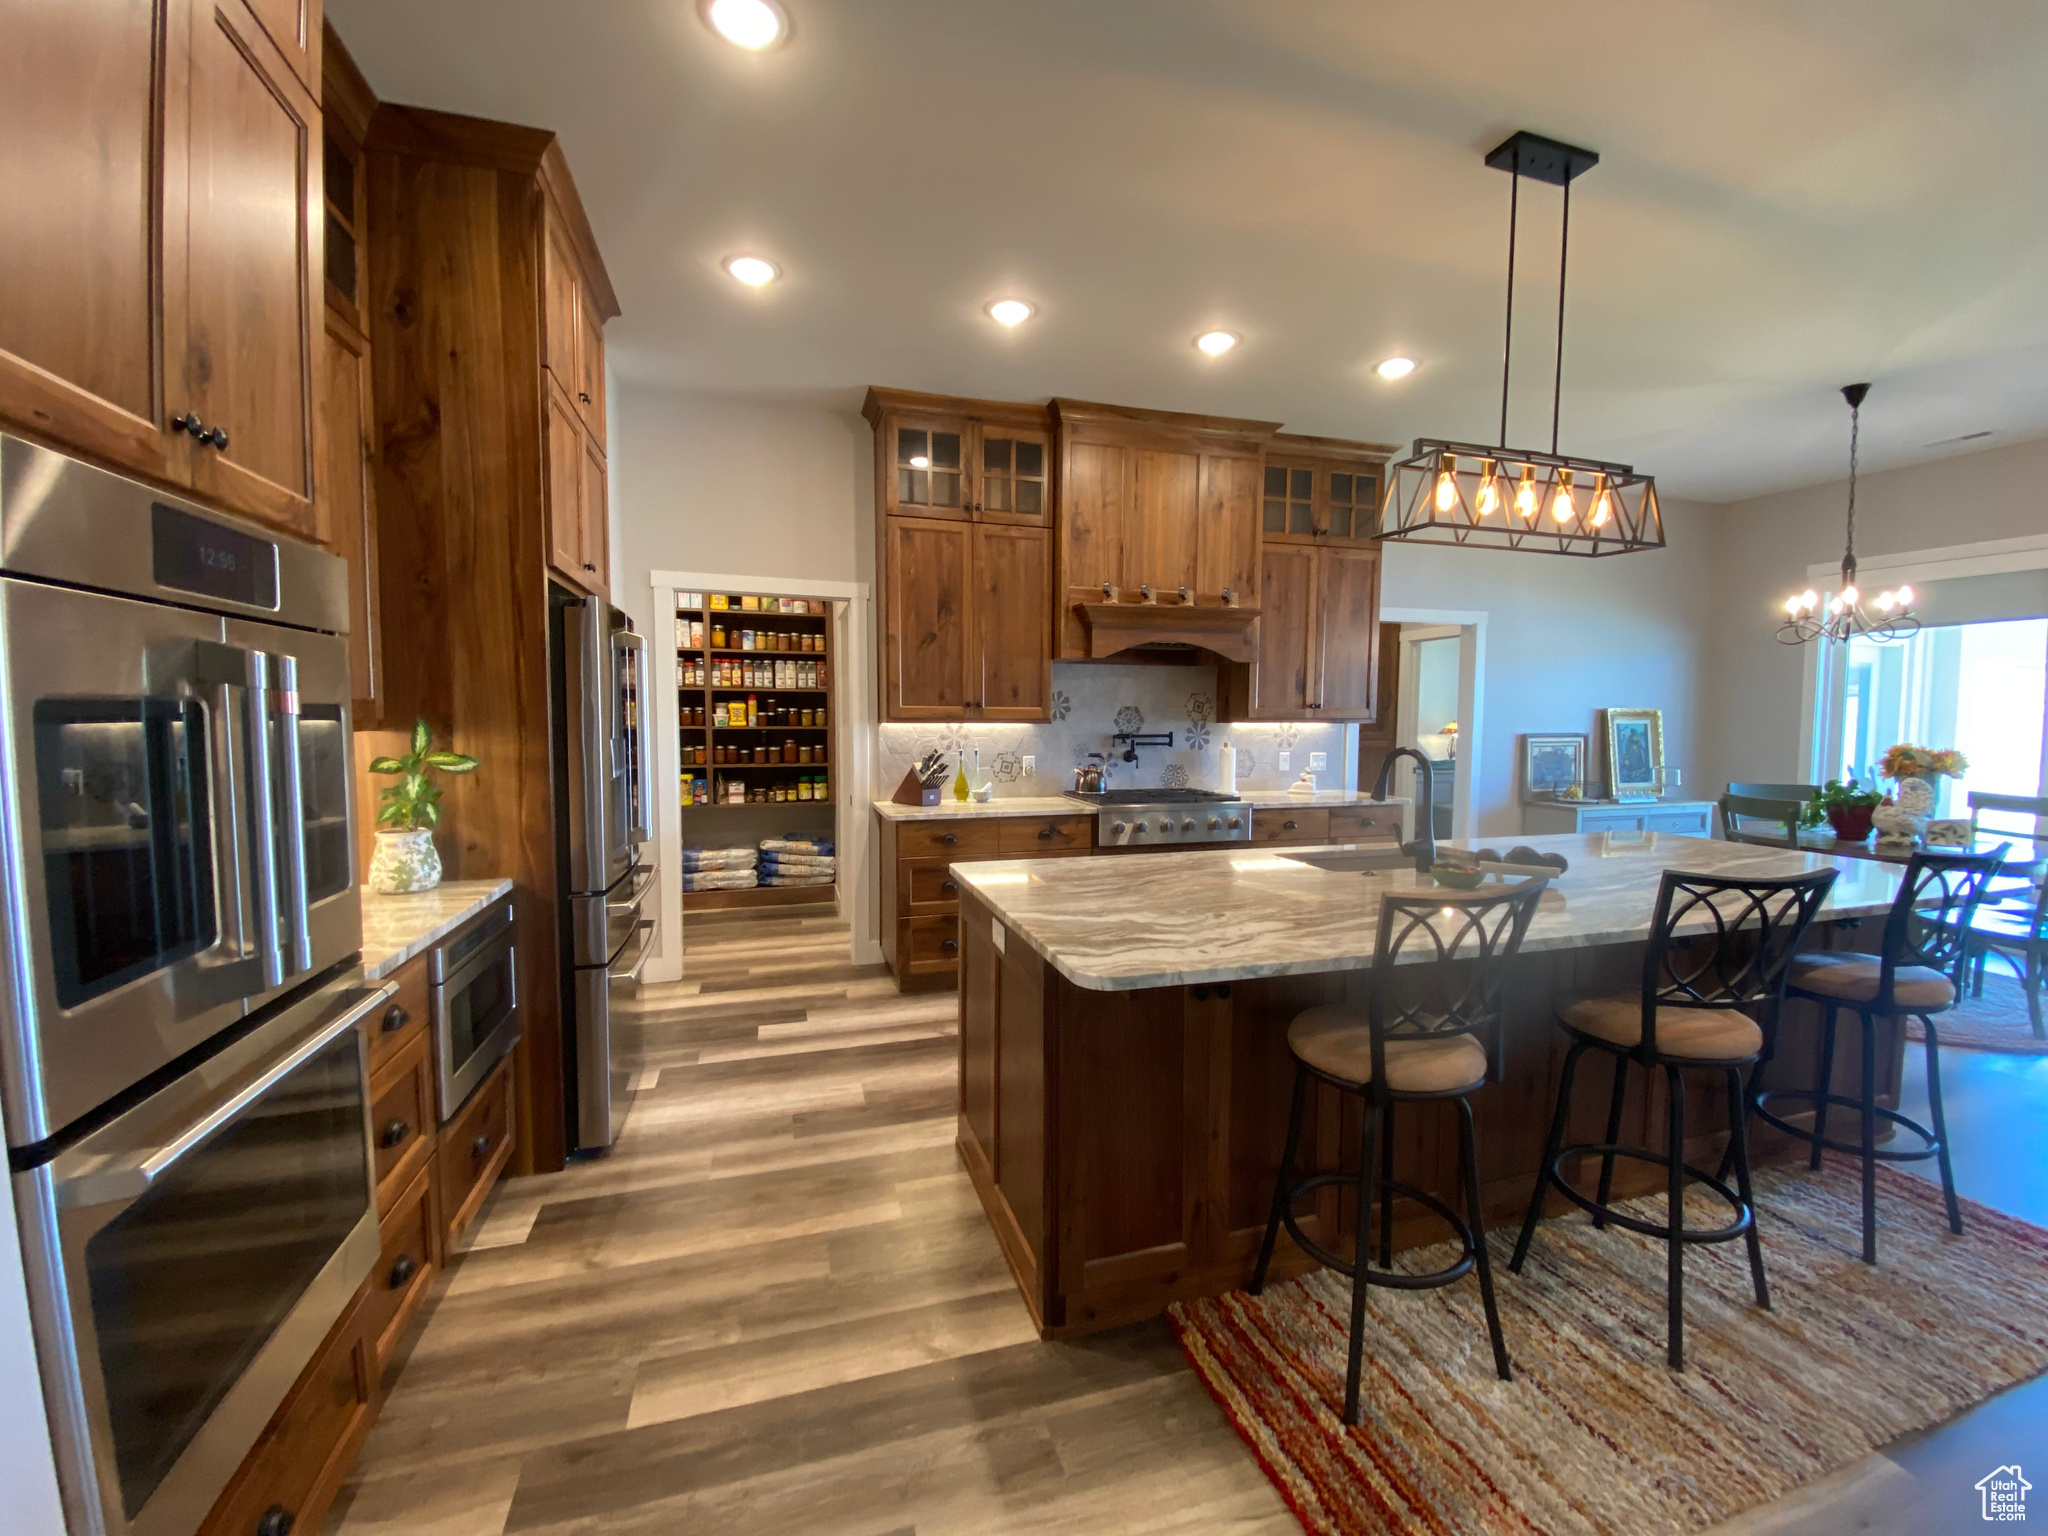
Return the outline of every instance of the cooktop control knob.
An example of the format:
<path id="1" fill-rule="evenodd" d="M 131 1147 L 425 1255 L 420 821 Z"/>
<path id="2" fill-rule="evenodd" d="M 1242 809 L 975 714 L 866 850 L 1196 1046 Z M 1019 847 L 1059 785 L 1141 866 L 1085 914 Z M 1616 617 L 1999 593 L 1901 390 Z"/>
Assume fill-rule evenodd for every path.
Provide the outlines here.
<path id="1" fill-rule="evenodd" d="M 1231 817 L 1228 822 L 1228 826 L 1230 830 L 1239 830 L 1242 826 L 1242 819 L 1237 817 Z"/>
<path id="2" fill-rule="evenodd" d="M 1113 824 L 1112 829 L 1112 835 L 1121 835 L 1125 833 L 1127 828 L 1125 823 L 1120 821 Z"/>
<path id="3" fill-rule="evenodd" d="M 1183 832 L 1190 832 L 1195 830 L 1195 821 L 1191 818 L 1185 818 L 1180 825 Z"/>
<path id="4" fill-rule="evenodd" d="M 1147 824 L 1144 822 L 1136 822 L 1133 827 L 1134 834 L 1143 835 L 1147 830 Z"/>
<path id="5" fill-rule="evenodd" d="M 1208 820 L 1208 830 L 1215 831 L 1221 828 L 1222 824 L 1221 818 L 1212 816 Z"/>

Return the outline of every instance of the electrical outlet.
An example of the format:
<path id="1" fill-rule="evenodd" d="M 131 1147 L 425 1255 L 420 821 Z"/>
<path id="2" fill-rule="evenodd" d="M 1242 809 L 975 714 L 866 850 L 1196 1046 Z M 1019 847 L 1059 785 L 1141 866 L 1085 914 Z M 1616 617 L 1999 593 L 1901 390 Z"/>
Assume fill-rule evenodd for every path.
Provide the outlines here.
<path id="1" fill-rule="evenodd" d="M 1327 754 L 1323 752 L 1312 752 L 1309 757 L 1309 769 L 1314 770 L 1325 770 L 1327 766 Z"/>
<path id="2" fill-rule="evenodd" d="M 1291 752 L 1282 751 L 1277 754 L 1277 767 L 1279 771 L 1285 772 L 1291 770 Z"/>
<path id="3" fill-rule="evenodd" d="M 1035 777 L 1035 755 L 1027 754 L 1022 757 L 1021 764 L 1021 770 L 1024 777 Z"/>

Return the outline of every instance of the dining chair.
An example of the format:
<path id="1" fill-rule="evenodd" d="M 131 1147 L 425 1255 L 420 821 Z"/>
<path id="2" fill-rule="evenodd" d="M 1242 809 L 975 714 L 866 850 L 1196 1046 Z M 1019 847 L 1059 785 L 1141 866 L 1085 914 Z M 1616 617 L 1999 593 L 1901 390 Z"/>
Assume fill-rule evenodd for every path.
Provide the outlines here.
<path id="1" fill-rule="evenodd" d="M 1725 792 L 1730 795 L 1752 798 L 1774 800 L 1810 801 L 1819 791 L 1819 786 L 1808 784 L 1753 781 L 1729 781 Z"/>
<path id="2" fill-rule="evenodd" d="M 2048 1022 L 2044 1022 L 2043 989 L 2048 977 L 2048 881 L 2044 881 L 2036 891 L 2030 909 L 1982 904 L 1971 917 L 1968 941 L 1972 997 L 1982 997 L 1985 984 L 1987 962 L 1994 953 L 2014 967 L 2026 1000 L 2032 1034 L 2038 1039 L 2048 1039 Z"/>
<path id="3" fill-rule="evenodd" d="M 2031 844 L 2031 853 L 2023 860 L 2008 859 L 2009 872 L 2022 878 L 1997 882 L 1987 900 L 1987 906 L 2022 907 L 2029 906 L 2043 885 L 2048 885 L 2048 873 L 2042 866 L 2048 859 L 2048 797 L 2012 795 L 1972 790 L 1967 796 L 1974 848 L 1986 836 Z M 2033 817 L 2033 830 L 1983 825 L 1984 812 Z"/>
<path id="4" fill-rule="evenodd" d="M 1723 796 L 1719 803 L 1722 834 L 1726 841 L 1797 849 L 1799 823 L 1804 807 L 1800 801 L 1779 797 L 1753 796 L 1735 793 L 1731 785 L 1731 792 Z M 1768 828 L 1745 823 L 1769 823 Z M 1751 786 L 1763 788 L 1796 786 Z"/>

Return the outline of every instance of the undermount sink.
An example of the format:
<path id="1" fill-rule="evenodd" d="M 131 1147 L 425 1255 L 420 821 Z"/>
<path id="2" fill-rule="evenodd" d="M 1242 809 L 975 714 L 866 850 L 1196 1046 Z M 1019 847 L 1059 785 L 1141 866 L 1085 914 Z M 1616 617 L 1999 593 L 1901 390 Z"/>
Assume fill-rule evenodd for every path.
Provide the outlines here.
<path id="1" fill-rule="evenodd" d="M 1379 872 L 1414 868 L 1414 855 L 1391 848 L 1383 849 L 1324 850 L 1300 852 L 1280 852 L 1280 857 L 1338 873 Z"/>

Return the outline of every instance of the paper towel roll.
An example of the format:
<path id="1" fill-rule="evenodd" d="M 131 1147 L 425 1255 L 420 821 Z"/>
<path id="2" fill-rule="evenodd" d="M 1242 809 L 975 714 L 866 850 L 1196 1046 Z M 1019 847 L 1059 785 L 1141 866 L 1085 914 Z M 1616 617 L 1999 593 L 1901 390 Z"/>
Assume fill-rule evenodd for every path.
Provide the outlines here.
<path id="1" fill-rule="evenodd" d="M 1216 787 L 1219 793 L 1232 794 L 1236 792 L 1236 774 L 1235 751 L 1229 741 L 1225 740 L 1221 745 L 1218 756 L 1218 779 Z"/>

